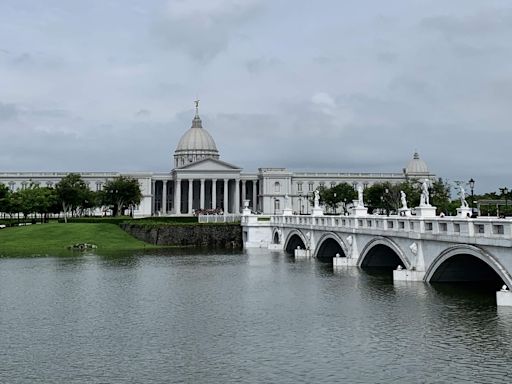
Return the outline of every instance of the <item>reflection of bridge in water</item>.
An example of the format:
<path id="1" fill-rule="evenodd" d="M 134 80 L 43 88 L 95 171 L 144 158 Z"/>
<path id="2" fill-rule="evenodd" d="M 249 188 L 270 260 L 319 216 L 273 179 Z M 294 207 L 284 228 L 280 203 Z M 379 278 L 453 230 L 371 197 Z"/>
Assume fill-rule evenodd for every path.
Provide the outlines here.
<path id="1" fill-rule="evenodd" d="M 512 219 L 487 218 L 400 216 L 381 216 L 373 215 L 351 216 L 310 216 L 288 215 L 260 216 L 247 214 L 242 217 L 244 246 L 248 248 L 256 247 L 283 250 L 298 257 L 315 257 L 321 259 L 332 259 L 334 267 L 379 267 L 393 269 L 393 280 L 400 281 L 453 282 L 494 284 L 497 290 L 503 286 L 512 287 Z M 497 294 L 498 305 L 512 305 L 512 292 L 500 290 Z"/>

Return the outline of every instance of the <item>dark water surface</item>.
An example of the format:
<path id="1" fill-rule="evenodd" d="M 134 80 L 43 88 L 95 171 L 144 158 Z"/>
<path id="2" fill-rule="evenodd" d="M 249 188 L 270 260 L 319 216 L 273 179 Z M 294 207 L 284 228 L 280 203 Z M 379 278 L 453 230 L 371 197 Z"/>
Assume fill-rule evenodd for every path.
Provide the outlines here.
<path id="1" fill-rule="evenodd" d="M 295 260 L 281 253 L 256 251 L 242 254 L 204 254 L 186 255 L 152 254 L 87 255 L 71 257 L 0 258 L 0 383 L 401 383 L 512 383 L 512 310 L 496 307 L 494 294 L 464 287 L 442 285 L 437 287 L 421 283 L 393 284 L 390 273 L 368 272 L 355 268 L 334 271 L 330 265 L 313 260 Z"/>

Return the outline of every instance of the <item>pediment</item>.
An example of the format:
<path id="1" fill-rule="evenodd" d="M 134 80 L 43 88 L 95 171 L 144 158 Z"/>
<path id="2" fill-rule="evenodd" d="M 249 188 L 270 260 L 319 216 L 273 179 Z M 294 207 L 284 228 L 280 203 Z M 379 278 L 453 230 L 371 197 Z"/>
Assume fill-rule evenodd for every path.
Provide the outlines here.
<path id="1" fill-rule="evenodd" d="M 174 170 L 178 171 L 235 171 L 239 171 L 242 169 L 236 166 L 219 160 L 213 159 L 204 159 L 193 163 L 187 164 Z"/>

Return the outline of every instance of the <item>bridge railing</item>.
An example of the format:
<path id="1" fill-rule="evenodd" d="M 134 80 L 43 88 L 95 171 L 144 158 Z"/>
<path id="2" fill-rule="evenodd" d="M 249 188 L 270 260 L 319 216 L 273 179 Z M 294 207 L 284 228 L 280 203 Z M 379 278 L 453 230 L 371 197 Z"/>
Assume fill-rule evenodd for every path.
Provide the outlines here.
<path id="1" fill-rule="evenodd" d="M 241 215 L 237 214 L 228 214 L 226 215 L 198 215 L 198 222 L 201 223 L 226 223 L 239 222 L 241 219 Z"/>
<path id="2" fill-rule="evenodd" d="M 489 217 L 472 218 L 450 217 L 389 216 L 371 215 L 358 217 L 354 216 L 339 216 L 271 215 L 269 220 L 265 222 L 257 222 L 261 225 L 292 226 L 335 230 L 344 229 L 362 229 L 368 231 L 387 231 L 397 233 L 411 233 L 430 234 L 440 236 L 469 236 L 500 239 L 512 239 L 512 220 Z"/>

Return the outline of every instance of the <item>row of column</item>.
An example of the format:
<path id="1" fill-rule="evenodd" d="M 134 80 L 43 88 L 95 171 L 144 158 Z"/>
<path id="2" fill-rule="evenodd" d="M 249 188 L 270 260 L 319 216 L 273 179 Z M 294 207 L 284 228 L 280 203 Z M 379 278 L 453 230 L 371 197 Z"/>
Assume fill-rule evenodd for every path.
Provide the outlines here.
<path id="1" fill-rule="evenodd" d="M 200 180 L 199 195 L 199 208 L 205 209 L 206 199 L 206 194 L 205 189 L 206 181 L 211 181 L 211 199 L 210 201 L 212 209 L 222 208 L 225 213 L 231 212 L 236 213 L 240 213 L 240 195 L 245 199 L 247 195 L 247 189 L 246 180 L 235 179 L 223 179 L 223 187 L 219 192 L 223 194 L 222 206 L 217 206 L 217 183 L 218 179 L 208 179 L 203 178 L 199 179 L 184 179 L 188 181 L 188 194 L 186 212 L 181 212 L 182 192 L 182 179 L 176 179 L 174 182 L 170 180 L 163 180 L 161 207 L 159 211 L 163 214 L 167 214 L 168 182 L 172 182 L 174 186 L 173 197 L 173 206 L 172 213 L 177 214 L 193 214 L 194 180 Z M 251 205 L 254 211 L 257 205 L 257 180 L 252 180 L 252 201 Z M 229 200 L 230 194 L 229 181 L 234 180 L 234 192 L 232 189 L 231 209 L 229 209 Z M 153 181 L 153 196 L 156 197 L 156 188 L 155 181 Z M 154 212 L 158 211 L 155 204 Z M 240 180 L 242 190 L 240 192 Z"/>

